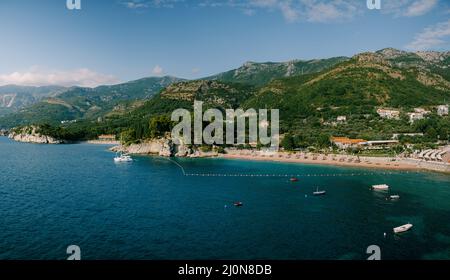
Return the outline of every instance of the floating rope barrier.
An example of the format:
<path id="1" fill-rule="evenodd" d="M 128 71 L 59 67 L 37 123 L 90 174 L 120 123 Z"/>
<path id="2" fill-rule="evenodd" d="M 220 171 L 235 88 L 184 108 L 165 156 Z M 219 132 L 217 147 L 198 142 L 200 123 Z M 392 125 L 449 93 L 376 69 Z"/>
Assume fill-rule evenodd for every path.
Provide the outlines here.
<path id="1" fill-rule="evenodd" d="M 184 167 L 177 162 L 169 158 L 168 159 L 168 160 L 175 164 L 179 167 L 180 167 L 181 170 L 184 176 L 186 176 L 186 173 Z"/>
<path id="2" fill-rule="evenodd" d="M 343 177 L 360 176 L 383 175 L 393 175 L 409 173 L 414 173 L 406 171 L 404 172 L 383 172 L 361 173 L 329 173 L 324 174 L 320 173 L 314 174 L 316 173 L 308 174 L 248 174 L 244 173 L 240 174 L 226 173 L 185 173 L 182 175 L 189 177 L 270 177 L 274 178 L 295 177 Z"/>
<path id="3" fill-rule="evenodd" d="M 190 177 L 261 177 L 283 178 L 292 177 L 350 177 L 361 176 L 384 175 L 411 174 L 416 174 L 420 172 L 414 171 L 399 171 L 371 172 L 349 173 L 317 173 L 295 174 L 269 174 L 247 173 L 186 173 L 186 172 L 183 166 L 174 160 L 167 159 L 176 165 L 181 169 L 183 176 Z"/>

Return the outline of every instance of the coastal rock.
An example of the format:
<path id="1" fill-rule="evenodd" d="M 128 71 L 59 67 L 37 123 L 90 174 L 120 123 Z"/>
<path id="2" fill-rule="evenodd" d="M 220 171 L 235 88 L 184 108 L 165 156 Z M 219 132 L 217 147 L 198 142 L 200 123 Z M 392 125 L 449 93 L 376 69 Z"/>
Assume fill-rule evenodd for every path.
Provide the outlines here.
<path id="1" fill-rule="evenodd" d="M 173 154 L 173 150 L 174 150 L 172 141 L 168 139 L 164 139 L 162 146 L 159 152 L 159 155 L 162 156 L 167 157 L 171 157 Z"/>
<path id="2" fill-rule="evenodd" d="M 1 129 L 0 132 L 0 136 L 8 136 L 9 132 L 7 130 L 3 129 Z"/>
<path id="3" fill-rule="evenodd" d="M 31 127 L 25 127 L 17 129 L 13 129 L 9 134 L 8 136 L 9 138 L 18 142 L 30 143 L 43 144 L 60 144 L 64 143 L 63 141 L 47 135 L 41 135 L 41 134 L 37 132 L 38 128 L 34 126 L 29 126 Z"/>
<path id="4" fill-rule="evenodd" d="M 156 139 L 143 142 L 143 143 L 127 145 L 128 146 L 121 145 L 111 148 L 112 151 L 119 152 L 123 152 L 131 154 L 156 154 L 162 156 L 169 157 L 173 155 L 173 150 L 174 150 L 172 141 L 164 138 L 159 138 L 161 139 Z"/>
<path id="5" fill-rule="evenodd" d="M 188 146 L 184 144 L 180 144 L 175 146 L 176 151 L 175 156 L 180 157 L 185 157 L 191 155 L 193 151 Z"/>
<path id="6" fill-rule="evenodd" d="M 204 152 L 195 148 L 193 149 L 188 146 L 184 144 L 176 145 L 173 142 L 170 138 L 161 138 L 159 139 L 148 140 L 142 143 L 136 144 L 126 145 L 121 145 L 113 147 L 109 150 L 116 152 L 121 152 L 131 154 L 140 154 L 145 155 L 152 154 L 161 156 L 166 157 L 170 157 L 174 156 L 179 157 L 214 157 L 218 156 L 217 151 L 212 151 Z"/>

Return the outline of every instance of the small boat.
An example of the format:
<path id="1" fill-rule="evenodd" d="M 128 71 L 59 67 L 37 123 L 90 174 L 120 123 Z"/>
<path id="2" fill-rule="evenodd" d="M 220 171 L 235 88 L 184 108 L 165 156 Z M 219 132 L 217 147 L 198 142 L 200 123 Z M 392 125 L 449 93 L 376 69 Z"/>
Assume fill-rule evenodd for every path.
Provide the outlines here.
<path id="1" fill-rule="evenodd" d="M 393 228 L 394 233 L 400 233 L 405 232 L 411 229 L 413 226 L 413 225 L 409 223 L 395 228 Z"/>
<path id="2" fill-rule="evenodd" d="M 125 154 L 119 154 L 121 155 L 116 155 L 115 159 L 114 157 L 114 162 L 130 162 L 134 160 L 129 155 Z"/>
<path id="3" fill-rule="evenodd" d="M 400 199 L 400 196 L 398 195 L 391 195 L 387 198 L 390 200 L 396 200 Z"/>
<path id="4" fill-rule="evenodd" d="M 234 202 L 234 206 L 238 207 L 242 207 L 243 205 L 243 203 L 241 202 Z"/>
<path id="5" fill-rule="evenodd" d="M 388 190 L 389 188 L 390 187 L 386 184 L 381 184 L 379 185 L 372 185 L 372 190 Z"/>
<path id="6" fill-rule="evenodd" d="M 325 193 L 327 192 L 323 190 L 319 191 L 318 186 L 315 192 L 313 192 L 313 195 L 318 196 L 327 194 Z"/>
<path id="7" fill-rule="evenodd" d="M 300 180 L 298 178 L 294 177 L 290 178 L 290 181 L 293 182 L 297 182 Z"/>

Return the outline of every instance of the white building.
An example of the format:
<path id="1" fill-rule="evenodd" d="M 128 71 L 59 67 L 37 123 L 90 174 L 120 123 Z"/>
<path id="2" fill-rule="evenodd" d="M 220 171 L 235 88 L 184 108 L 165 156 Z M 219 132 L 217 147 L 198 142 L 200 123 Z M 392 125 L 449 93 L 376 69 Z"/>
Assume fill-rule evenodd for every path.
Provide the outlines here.
<path id="1" fill-rule="evenodd" d="M 398 110 L 383 109 L 379 108 L 381 109 L 377 109 L 377 113 L 378 113 L 380 117 L 388 119 L 399 119 L 400 115 L 400 111 Z"/>
<path id="2" fill-rule="evenodd" d="M 424 119 L 426 115 L 430 113 L 430 111 L 428 111 L 422 108 L 414 108 L 414 112 L 406 114 L 409 116 L 409 122 L 412 123 L 415 121 L 419 120 Z"/>
<path id="3" fill-rule="evenodd" d="M 437 108 L 437 114 L 440 116 L 444 116 L 448 115 L 449 107 L 448 105 L 439 105 Z"/>
<path id="4" fill-rule="evenodd" d="M 401 136 L 417 137 L 421 137 L 425 135 L 422 133 L 395 133 L 394 135 L 393 133 L 392 139 L 396 140 L 397 139 Z"/>
<path id="5" fill-rule="evenodd" d="M 346 116 L 338 116 L 337 118 L 337 122 L 346 122 L 347 120 Z"/>
<path id="6" fill-rule="evenodd" d="M 422 113 L 408 113 L 409 118 L 409 122 L 412 123 L 418 120 L 424 119 L 424 114 Z"/>
<path id="7" fill-rule="evenodd" d="M 425 115 L 431 112 L 429 111 L 428 111 L 422 108 L 414 108 L 414 112 L 417 113 Z"/>

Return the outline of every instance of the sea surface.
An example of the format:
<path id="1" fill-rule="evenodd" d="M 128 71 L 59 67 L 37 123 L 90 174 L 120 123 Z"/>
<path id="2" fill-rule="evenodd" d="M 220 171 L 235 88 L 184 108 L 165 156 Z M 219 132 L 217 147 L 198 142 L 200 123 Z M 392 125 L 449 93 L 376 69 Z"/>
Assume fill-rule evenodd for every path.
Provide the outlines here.
<path id="1" fill-rule="evenodd" d="M 429 172 L 411 173 L 395 171 L 388 175 L 384 170 L 374 170 L 325 166 L 218 159 L 173 159 L 189 173 L 242 174 L 301 174 L 299 182 L 291 183 L 288 177 L 228 177 L 184 176 L 180 166 L 165 158 L 155 157 L 135 157 L 132 163 L 115 164 L 108 146 L 83 144 L 69 145 L 41 145 L 17 143 L 0 136 L 0 259 L 67 259 L 66 249 L 70 245 L 80 246 L 82 259 L 319 259 L 368 259 L 367 246 L 374 245 L 380 246 L 382 259 L 450 259 L 450 175 Z M 390 194 L 400 194 L 399 201 L 386 201 L 387 193 L 370 191 L 370 185 L 385 183 L 391 186 Z M 392 228 L 409 222 L 415 225 L 412 230 L 400 235 L 393 235 Z M 315 197 L 311 193 L 318 187 L 328 192 L 325 196 Z M 243 207 L 232 206 L 235 201 L 243 201 Z"/>

